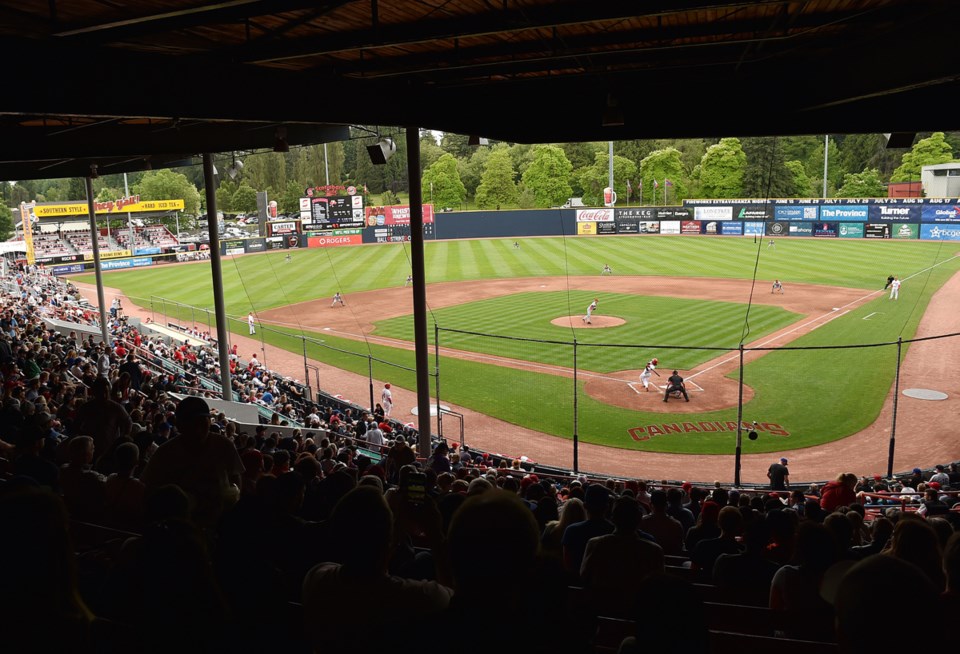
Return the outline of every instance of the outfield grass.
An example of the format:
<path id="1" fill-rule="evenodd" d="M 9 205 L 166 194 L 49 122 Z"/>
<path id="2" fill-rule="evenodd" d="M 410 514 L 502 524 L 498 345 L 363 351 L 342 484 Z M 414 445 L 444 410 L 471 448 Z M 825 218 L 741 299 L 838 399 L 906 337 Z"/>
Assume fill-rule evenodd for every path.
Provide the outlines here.
<path id="1" fill-rule="evenodd" d="M 427 244 L 427 279 L 431 282 L 475 279 L 597 274 L 606 262 L 619 274 L 750 278 L 758 248 L 749 238 L 674 237 L 525 238 L 519 251 L 512 248 L 512 240 L 439 242 Z M 789 438 L 771 436 L 744 442 L 744 452 L 765 452 L 814 445 L 854 433 L 873 422 L 893 381 L 895 348 L 883 348 L 772 353 L 744 367 L 745 381 L 757 394 L 744 408 L 745 419 L 782 424 L 790 433 Z M 408 270 L 407 250 L 399 244 L 294 252 L 294 265 L 282 263 L 283 252 L 224 260 L 224 284 L 228 313 L 243 317 L 252 305 L 258 310 L 331 295 L 337 287 L 349 292 L 402 285 Z M 906 277 L 954 256 L 951 244 L 913 241 L 831 241 L 779 239 L 775 250 L 760 244 L 759 278 L 873 289 L 880 288 L 888 273 Z M 572 433 L 574 385 L 572 379 L 441 357 L 442 401 L 462 405 L 535 430 L 569 439 Z M 911 338 L 931 296 L 960 266 L 956 258 L 904 283 L 899 303 L 879 298 L 793 342 L 792 346 L 896 341 L 897 337 Z M 627 431 L 641 425 L 684 420 L 682 416 L 628 410 L 601 404 L 583 393 L 581 379 L 578 398 L 579 436 L 584 441 L 628 448 L 673 452 L 731 453 L 731 434 L 661 435 L 638 443 Z M 104 283 L 121 289 L 136 302 L 148 307 L 151 294 L 203 307 L 213 306 L 208 263 L 104 274 Z M 529 301 L 513 306 L 510 296 L 436 311 L 443 326 L 464 325 L 477 330 L 477 320 L 486 316 L 496 333 L 509 333 L 512 325 L 532 329 L 553 330 L 549 318 L 583 311 L 590 292 L 571 292 L 570 311 L 554 297 L 547 316 L 526 315 Z M 367 345 L 318 333 L 327 345 L 360 353 L 355 356 L 310 344 L 309 356 L 360 374 L 367 374 Z M 683 310 L 684 299 L 627 297 L 604 300 L 603 313 L 638 312 L 641 327 L 648 301 L 670 302 L 670 311 Z M 386 364 L 374 363 L 374 375 L 405 388 L 415 388 L 414 373 Z M 413 369 L 413 352 L 370 343 L 372 356 Z M 303 347 L 299 336 L 265 330 L 265 340 L 298 353 Z M 588 364 L 598 371 L 639 367 L 642 356 L 620 363 L 599 356 Z M 758 306 L 751 313 L 753 336 L 791 317 L 785 311 L 774 309 L 765 328 L 757 326 Z M 378 323 L 378 333 L 410 334 L 406 317 Z M 620 341 L 617 328 L 578 333 L 578 339 Z M 736 420 L 736 409 L 687 416 L 698 421 Z M 557 355 L 525 345 L 528 351 L 503 355 L 540 360 Z M 729 329 L 736 330 L 737 305 L 729 305 Z M 712 324 L 708 334 L 725 344 L 730 335 L 715 332 Z M 628 342 L 657 343 L 646 331 L 638 342 L 633 334 Z M 245 334 L 245 322 L 231 321 L 231 330 Z M 513 311 L 515 321 L 497 317 L 502 310 Z M 446 332 L 442 345 L 453 347 Z M 870 312 L 883 312 L 863 321 Z"/>

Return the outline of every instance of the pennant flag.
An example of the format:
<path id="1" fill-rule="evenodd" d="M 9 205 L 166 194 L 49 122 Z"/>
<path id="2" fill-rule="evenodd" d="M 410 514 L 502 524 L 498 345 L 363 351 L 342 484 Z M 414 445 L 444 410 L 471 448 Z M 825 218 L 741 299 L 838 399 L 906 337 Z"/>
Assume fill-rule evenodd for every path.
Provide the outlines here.
<path id="1" fill-rule="evenodd" d="M 365 195 L 368 194 L 368 189 L 366 184 L 364 184 L 363 189 L 363 191 Z"/>
<path id="2" fill-rule="evenodd" d="M 637 188 L 640 189 L 642 189 L 642 179 L 637 181 Z M 960 209 L 957 210 L 960 211 Z"/>
<path id="3" fill-rule="evenodd" d="M 665 178 L 665 186 L 673 186 L 673 184 L 669 179 Z"/>
<path id="4" fill-rule="evenodd" d="M 628 194 L 632 193 L 632 188 L 630 180 L 628 179 L 626 183 L 626 189 Z"/>
<path id="5" fill-rule="evenodd" d="M 657 180 L 655 178 L 653 181 L 653 186 L 655 189 L 659 187 L 659 184 Z"/>

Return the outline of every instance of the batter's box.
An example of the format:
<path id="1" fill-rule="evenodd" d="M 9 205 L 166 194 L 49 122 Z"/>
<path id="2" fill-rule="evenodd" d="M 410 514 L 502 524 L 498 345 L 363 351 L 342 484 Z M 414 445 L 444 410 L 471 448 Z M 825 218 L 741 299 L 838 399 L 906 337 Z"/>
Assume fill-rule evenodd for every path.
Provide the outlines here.
<path id="1" fill-rule="evenodd" d="M 694 381 L 685 381 L 688 392 L 705 392 L 705 389 Z M 628 386 L 637 394 L 641 394 L 645 392 L 642 387 L 642 384 L 638 382 L 628 382 Z M 654 383 L 650 385 L 659 392 L 662 392 L 666 390 L 667 386 Z"/>

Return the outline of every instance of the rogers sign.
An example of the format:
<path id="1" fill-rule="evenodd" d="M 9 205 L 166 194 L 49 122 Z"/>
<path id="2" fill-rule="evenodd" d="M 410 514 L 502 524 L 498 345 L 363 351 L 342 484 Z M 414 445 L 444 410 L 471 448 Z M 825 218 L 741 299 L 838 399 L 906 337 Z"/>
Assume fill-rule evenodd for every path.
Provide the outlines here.
<path id="1" fill-rule="evenodd" d="M 334 235 L 314 236 L 308 237 L 308 247 L 334 247 L 341 246 L 358 245 L 362 244 L 362 236 L 358 234 L 356 235 Z"/>
<path id="2" fill-rule="evenodd" d="M 610 208 L 605 208 L 603 209 L 591 209 L 577 210 L 576 217 L 577 222 L 614 222 L 614 209 Z"/>

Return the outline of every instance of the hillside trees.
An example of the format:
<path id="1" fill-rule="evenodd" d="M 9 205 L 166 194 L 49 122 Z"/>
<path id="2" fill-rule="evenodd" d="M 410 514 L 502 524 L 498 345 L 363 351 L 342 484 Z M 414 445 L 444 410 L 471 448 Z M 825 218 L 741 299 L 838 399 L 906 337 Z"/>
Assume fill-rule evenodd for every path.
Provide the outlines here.
<path id="1" fill-rule="evenodd" d="M 569 180 L 573 167 L 562 148 L 551 145 L 537 145 L 533 151 L 533 160 L 523 173 L 522 180 L 524 187 L 532 193 L 535 207 L 549 207 L 562 205 L 571 195 L 572 191 Z"/>

